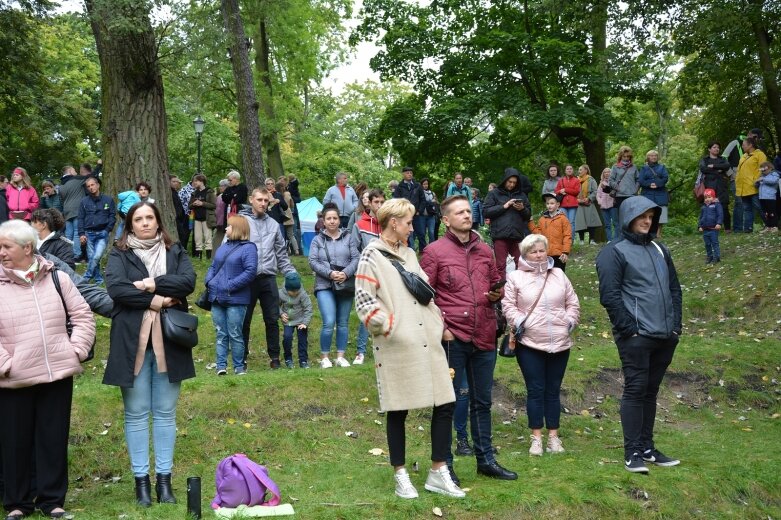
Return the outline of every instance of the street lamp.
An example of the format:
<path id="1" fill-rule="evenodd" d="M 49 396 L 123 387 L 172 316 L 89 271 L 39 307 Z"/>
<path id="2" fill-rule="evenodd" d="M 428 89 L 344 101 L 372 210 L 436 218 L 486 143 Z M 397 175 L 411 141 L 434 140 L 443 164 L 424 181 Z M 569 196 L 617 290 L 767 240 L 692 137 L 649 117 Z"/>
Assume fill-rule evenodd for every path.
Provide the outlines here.
<path id="1" fill-rule="evenodd" d="M 199 114 L 193 121 L 193 123 L 196 135 L 197 147 L 197 173 L 201 175 L 201 137 L 203 133 L 205 123 Z"/>

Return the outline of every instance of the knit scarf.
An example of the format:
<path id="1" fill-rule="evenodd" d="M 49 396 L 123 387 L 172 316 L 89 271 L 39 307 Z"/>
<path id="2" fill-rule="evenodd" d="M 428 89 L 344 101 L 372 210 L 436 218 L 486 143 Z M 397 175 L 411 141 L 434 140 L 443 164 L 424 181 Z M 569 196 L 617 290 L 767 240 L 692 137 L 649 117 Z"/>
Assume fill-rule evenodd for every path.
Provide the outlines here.
<path id="1" fill-rule="evenodd" d="M 581 187 L 579 198 L 581 200 L 587 199 L 589 196 L 589 184 L 590 174 L 586 173 L 579 176 Z"/>
<path id="2" fill-rule="evenodd" d="M 150 277 L 154 278 L 161 275 L 166 274 L 166 248 L 160 232 L 154 239 L 139 239 L 133 234 L 129 234 L 127 238 L 127 245 L 146 267 Z"/>

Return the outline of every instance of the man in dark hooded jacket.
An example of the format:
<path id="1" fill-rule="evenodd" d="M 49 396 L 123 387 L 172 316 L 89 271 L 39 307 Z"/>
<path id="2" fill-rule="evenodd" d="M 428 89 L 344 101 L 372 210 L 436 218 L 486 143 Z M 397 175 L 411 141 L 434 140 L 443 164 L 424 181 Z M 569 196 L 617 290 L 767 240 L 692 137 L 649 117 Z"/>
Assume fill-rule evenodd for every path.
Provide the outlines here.
<path id="1" fill-rule="evenodd" d="M 516 268 L 520 254 L 519 243 L 529 234 L 528 225 L 531 215 L 531 207 L 528 196 L 532 189 L 529 179 L 513 168 L 506 168 L 502 182 L 497 187 L 489 192 L 485 199 L 483 213 L 485 218 L 490 220 L 490 235 L 494 245 L 494 249 L 497 266 L 503 279 L 506 275 L 505 267 L 507 255 L 512 254 Z"/>
<path id="2" fill-rule="evenodd" d="M 660 466 L 676 466 L 680 461 L 663 454 L 655 448 L 653 435 L 658 390 L 667 368 L 671 362 L 682 330 L 682 292 L 669 250 L 654 241 L 662 208 L 643 196 L 631 196 L 624 201 L 619 210 L 621 236 L 604 247 L 597 256 L 596 265 L 599 281 L 600 301 L 607 311 L 612 324 L 614 339 L 617 345 L 625 381 L 620 411 L 624 438 L 625 468 L 632 473 L 648 473 L 647 462 Z"/>

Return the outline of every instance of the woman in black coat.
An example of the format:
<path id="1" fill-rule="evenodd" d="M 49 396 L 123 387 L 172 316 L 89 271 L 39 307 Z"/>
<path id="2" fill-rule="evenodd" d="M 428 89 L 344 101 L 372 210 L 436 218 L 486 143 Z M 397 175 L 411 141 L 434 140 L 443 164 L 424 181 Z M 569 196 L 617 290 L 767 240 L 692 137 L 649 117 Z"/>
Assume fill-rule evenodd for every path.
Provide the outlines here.
<path id="1" fill-rule="evenodd" d="M 181 381 L 196 376 L 191 351 L 177 346 L 163 339 L 160 318 L 160 309 L 172 307 L 187 312 L 186 298 L 195 288 L 195 274 L 187 253 L 180 244 L 174 243 L 163 227 L 158 208 L 150 202 L 138 202 L 128 212 L 123 233 L 109 255 L 106 270 L 106 288 L 114 303 L 110 340 L 110 350 L 103 383 L 121 387 L 125 411 L 125 433 L 136 486 L 136 498 L 138 505 L 151 507 L 151 487 L 149 473 L 149 415 L 153 421 L 157 501 L 164 503 L 176 503 L 171 487 L 171 479 L 176 431 L 176 409 Z"/>
<path id="2" fill-rule="evenodd" d="M 39 208 L 32 213 L 31 220 L 31 224 L 38 234 L 38 239 L 37 248 L 41 255 L 50 254 L 64 261 L 71 269 L 75 269 L 75 261 L 73 255 L 73 243 L 63 235 L 62 231 L 65 227 L 65 222 L 63 214 L 58 209 L 45 209 Z"/>
<path id="3" fill-rule="evenodd" d="M 702 177 L 703 187 L 715 190 L 718 199 L 724 212 L 724 226 L 726 230 L 731 230 L 731 222 L 729 206 L 730 200 L 730 180 L 728 176 L 728 172 L 731 166 L 727 159 L 720 155 L 721 150 L 719 142 L 714 141 L 708 142 L 708 153 L 700 160 L 699 167 Z"/>

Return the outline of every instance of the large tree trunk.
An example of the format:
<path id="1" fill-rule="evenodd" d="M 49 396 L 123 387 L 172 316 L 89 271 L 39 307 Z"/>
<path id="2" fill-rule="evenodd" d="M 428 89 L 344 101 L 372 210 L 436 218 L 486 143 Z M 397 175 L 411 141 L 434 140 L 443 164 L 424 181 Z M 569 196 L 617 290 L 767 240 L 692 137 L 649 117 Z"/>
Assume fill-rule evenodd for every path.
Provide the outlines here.
<path id="1" fill-rule="evenodd" d="M 757 43 L 757 51 L 768 103 L 768 107 L 773 116 L 775 135 L 781 142 L 781 91 L 777 80 L 777 76 L 770 53 L 770 43 L 766 25 L 762 22 L 763 18 L 762 7 L 763 2 L 760 0 L 750 0 L 750 4 L 755 7 L 755 12 L 749 14 L 752 21 L 752 27 Z"/>
<path id="2" fill-rule="evenodd" d="M 269 174 L 276 179 L 284 174 L 276 127 L 276 121 L 273 98 L 270 64 L 270 47 L 265 22 L 262 18 L 258 24 L 258 32 L 256 36 L 256 40 L 258 47 L 255 59 L 255 65 L 260 77 L 263 86 L 261 90 L 259 99 L 268 127 L 261 134 L 261 141 L 267 157 Z"/>
<path id="3" fill-rule="evenodd" d="M 608 0 L 600 0 L 594 3 L 591 19 L 592 42 L 591 57 L 593 67 L 602 73 L 604 77 L 607 73 L 607 58 L 606 54 L 607 40 Z M 586 161 L 598 181 L 600 172 L 606 165 L 606 141 L 603 131 L 590 138 L 583 137 L 583 147 Z M 604 97 L 601 92 L 592 86 L 587 104 L 603 109 L 605 105 Z"/>
<path id="4" fill-rule="evenodd" d="M 261 145 L 261 135 L 258 117 L 258 107 L 249 57 L 247 40 L 239 9 L 238 0 L 221 0 L 221 7 L 226 31 L 230 45 L 230 55 L 234 78 L 236 84 L 240 140 L 242 152 L 242 161 L 246 183 L 250 190 L 263 184 L 265 178 Z"/>
<path id="5" fill-rule="evenodd" d="M 96 42 L 101 67 L 102 111 L 102 132 L 104 151 L 103 192 L 110 195 L 133 188 L 135 184 L 143 180 L 152 185 L 152 195 L 161 211 L 165 228 L 176 238 L 175 214 L 168 177 L 167 128 L 162 78 L 157 57 L 157 46 L 147 10 L 122 2 L 111 0 L 85 0 Z"/>

